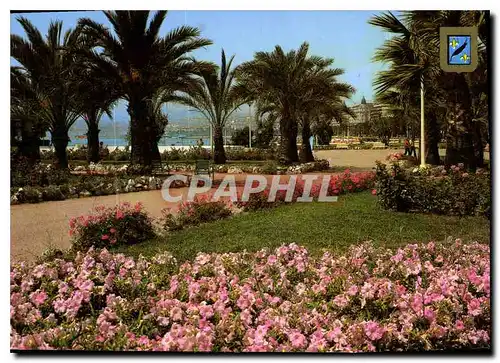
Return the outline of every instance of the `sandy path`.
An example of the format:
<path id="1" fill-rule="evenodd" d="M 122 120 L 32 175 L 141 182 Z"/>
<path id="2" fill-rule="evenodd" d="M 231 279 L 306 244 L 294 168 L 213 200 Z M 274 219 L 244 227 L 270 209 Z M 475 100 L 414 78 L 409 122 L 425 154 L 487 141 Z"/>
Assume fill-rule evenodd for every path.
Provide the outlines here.
<path id="1" fill-rule="evenodd" d="M 373 150 L 369 149 L 367 150 L 323 150 L 315 151 L 314 154 L 316 158 L 325 159 L 330 161 L 330 165 L 334 166 L 351 167 L 371 170 L 371 168 L 375 167 L 375 162 L 379 160 L 386 163 L 386 157 L 391 153 L 404 152 L 404 150 L 386 149 Z"/>
<path id="2" fill-rule="evenodd" d="M 32 261 L 50 247 L 61 249 L 66 249 L 70 247 L 69 224 L 70 219 L 90 212 L 95 206 L 102 205 L 109 207 L 125 202 L 135 203 L 139 201 L 143 203 L 145 210 L 154 218 L 160 217 L 162 208 L 171 208 L 175 213 L 179 203 L 175 202 L 167 202 L 163 198 L 160 190 L 155 190 L 114 195 L 45 202 L 37 204 L 23 204 L 11 206 L 11 261 Z M 172 196 L 187 195 L 188 188 L 179 188 L 170 190 Z M 244 183 L 245 174 L 236 174 L 235 179 L 239 189 Z M 220 180 L 227 174 L 215 174 L 215 179 Z M 287 179 L 288 175 L 282 175 L 280 180 L 283 184 Z M 269 183 L 272 176 L 267 176 Z"/>

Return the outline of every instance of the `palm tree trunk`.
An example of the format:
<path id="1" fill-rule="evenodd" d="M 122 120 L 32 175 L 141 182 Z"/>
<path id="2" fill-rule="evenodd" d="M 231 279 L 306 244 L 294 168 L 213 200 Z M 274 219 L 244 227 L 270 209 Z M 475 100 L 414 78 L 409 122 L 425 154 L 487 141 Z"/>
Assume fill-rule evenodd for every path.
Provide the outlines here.
<path id="1" fill-rule="evenodd" d="M 439 165 L 440 163 L 439 149 L 438 145 L 440 140 L 440 132 L 436 117 L 433 115 L 426 117 L 428 123 L 426 128 L 427 130 L 427 135 L 426 139 L 427 143 L 426 148 L 427 153 L 426 156 L 426 164 L 435 165 Z"/>
<path id="2" fill-rule="evenodd" d="M 302 135 L 302 143 L 300 155 L 300 161 L 303 162 L 310 162 L 314 161 L 314 157 L 312 151 L 310 143 L 311 132 L 310 125 L 309 121 L 304 121 L 303 123 L 302 132 L 301 137 Z"/>
<path id="3" fill-rule="evenodd" d="M 87 158 L 89 162 L 98 163 L 100 159 L 99 146 L 99 131 L 98 124 L 96 120 L 90 120 L 88 121 L 87 144 L 88 148 L 87 153 Z"/>
<path id="4" fill-rule="evenodd" d="M 297 121 L 292 121 L 290 117 L 285 118 L 280 121 L 280 133 L 281 145 L 280 149 L 281 155 L 281 162 L 286 165 L 288 165 L 299 160 L 298 156 L 297 141 Z"/>
<path id="5" fill-rule="evenodd" d="M 481 129 L 481 123 L 479 122 L 474 122 L 473 125 L 475 131 L 474 136 L 474 145 L 476 161 L 478 167 L 483 167 L 484 165 L 484 147 L 482 134 Z"/>
<path id="6" fill-rule="evenodd" d="M 21 142 L 19 146 L 19 154 L 22 156 L 27 158 L 30 162 L 34 163 L 40 160 L 40 137 L 34 134 L 31 129 L 22 129 L 21 134 L 21 138 L 22 138 Z"/>
<path id="7" fill-rule="evenodd" d="M 67 169 L 68 165 L 67 148 L 69 141 L 68 133 L 66 129 L 61 127 L 51 132 L 52 142 L 54 146 L 58 167 L 62 169 Z"/>
<path id="8" fill-rule="evenodd" d="M 217 164 L 225 164 L 226 160 L 227 160 L 226 157 L 224 147 L 223 134 L 223 130 L 220 124 L 218 122 L 214 127 L 214 133 L 213 137 L 214 147 L 214 163 Z"/>
<path id="9" fill-rule="evenodd" d="M 128 112 L 130 116 L 131 128 L 130 127 L 131 135 L 131 164 L 138 164 L 148 168 L 152 165 L 155 141 L 154 135 L 152 135 L 151 127 L 148 125 L 148 121 L 147 105 L 145 101 L 141 100 L 134 100 L 129 100 Z"/>

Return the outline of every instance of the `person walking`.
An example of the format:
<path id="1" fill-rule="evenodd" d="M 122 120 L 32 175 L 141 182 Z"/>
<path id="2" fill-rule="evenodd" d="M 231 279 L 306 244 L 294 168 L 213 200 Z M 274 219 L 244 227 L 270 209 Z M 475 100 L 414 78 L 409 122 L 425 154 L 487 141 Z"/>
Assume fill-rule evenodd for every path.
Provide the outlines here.
<path id="1" fill-rule="evenodd" d="M 410 154 L 408 155 L 413 156 L 416 158 L 417 158 L 416 148 L 415 144 L 415 140 L 412 140 L 410 144 Z"/>
<path id="2" fill-rule="evenodd" d="M 407 137 L 404 141 L 404 147 L 405 151 L 404 156 L 411 156 L 411 149 L 410 142 L 408 138 Z"/>

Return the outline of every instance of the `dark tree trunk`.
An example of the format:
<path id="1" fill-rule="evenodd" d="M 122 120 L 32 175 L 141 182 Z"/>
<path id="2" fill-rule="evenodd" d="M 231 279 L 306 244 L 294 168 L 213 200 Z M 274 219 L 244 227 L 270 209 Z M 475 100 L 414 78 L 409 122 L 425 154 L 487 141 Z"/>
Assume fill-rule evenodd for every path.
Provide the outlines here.
<path id="1" fill-rule="evenodd" d="M 435 165 L 440 165 L 439 146 L 438 146 L 440 139 L 440 133 L 439 126 L 435 117 L 428 118 L 427 133 L 426 158 L 426 164 Z"/>
<path id="2" fill-rule="evenodd" d="M 484 167 L 484 146 L 482 134 L 481 129 L 481 123 L 479 122 L 474 122 L 473 127 L 474 125 L 474 145 L 475 155 L 477 167 Z"/>
<path id="3" fill-rule="evenodd" d="M 310 162 L 314 161 L 314 158 L 310 142 L 311 132 L 310 125 L 308 121 L 304 121 L 306 122 L 303 122 L 302 132 L 301 137 L 302 135 L 302 142 L 300 156 L 300 161 L 303 162 Z"/>
<path id="4" fill-rule="evenodd" d="M 280 139 L 281 145 L 280 149 L 281 153 L 281 162 L 286 165 L 288 165 L 299 160 L 298 156 L 297 141 L 297 136 L 298 132 L 297 127 L 297 122 L 289 117 L 280 121 Z"/>
<path id="5" fill-rule="evenodd" d="M 62 169 L 67 169 L 68 165 L 67 148 L 69 141 L 68 133 L 66 129 L 60 128 L 62 129 L 57 129 L 52 132 L 51 131 L 52 141 L 55 149 L 55 153 L 57 160 L 58 167 Z"/>
<path id="6" fill-rule="evenodd" d="M 131 121 L 131 164 L 140 165 L 147 167 L 151 167 L 153 162 L 153 155 L 157 147 L 156 140 L 152 132 L 152 128 L 149 124 L 149 120 L 146 102 L 142 100 L 136 101 L 131 100 L 129 103 L 128 110 Z"/>
<path id="7" fill-rule="evenodd" d="M 22 125 L 20 130 L 21 132 L 21 140 L 18 144 L 19 155 L 27 158 L 30 163 L 35 163 L 40 160 L 40 137 L 34 132 L 31 121 L 27 120 Z"/>
<path id="8" fill-rule="evenodd" d="M 19 154 L 24 157 L 28 159 L 30 162 L 35 163 L 40 160 L 40 138 L 37 136 L 32 134 L 30 135 L 23 135 L 22 140 L 19 146 Z"/>
<path id="9" fill-rule="evenodd" d="M 224 164 L 226 161 L 226 157 L 224 147 L 223 134 L 223 130 L 221 126 L 219 125 L 215 125 L 214 128 L 213 140 L 214 144 L 214 163 L 217 164 Z"/>
<path id="10" fill-rule="evenodd" d="M 454 131 L 448 137 L 455 138 L 454 146 L 452 146 L 452 141 L 447 141 L 447 149 L 446 164 L 448 165 L 460 163 L 464 163 L 465 167 L 469 169 L 475 170 L 477 166 L 477 162 L 474 147 L 474 137 L 475 131 L 472 124 L 472 115 L 471 110 L 472 106 L 471 97 L 465 77 L 463 73 L 454 73 L 446 75 L 445 79 L 448 90 L 449 104 L 453 109 L 455 113 L 454 122 L 462 127 L 460 132 L 453 126 Z M 448 145 L 450 148 L 450 155 L 448 155 Z"/>
<path id="11" fill-rule="evenodd" d="M 100 160 L 99 136 L 100 129 L 99 131 L 97 120 L 89 120 L 88 124 L 87 141 L 87 147 L 88 145 L 87 154 L 87 158 L 89 162 L 98 163 Z"/>

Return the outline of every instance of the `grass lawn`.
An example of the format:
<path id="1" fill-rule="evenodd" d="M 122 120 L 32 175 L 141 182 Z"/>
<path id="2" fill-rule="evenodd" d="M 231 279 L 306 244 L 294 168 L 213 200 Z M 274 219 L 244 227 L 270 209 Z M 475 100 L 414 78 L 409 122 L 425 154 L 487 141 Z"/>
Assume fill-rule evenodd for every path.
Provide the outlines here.
<path id="1" fill-rule="evenodd" d="M 348 247 L 361 241 L 372 240 L 375 244 L 391 247 L 414 242 L 443 241 L 448 237 L 461 238 L 466 242 L 477 241 L 489 243 L 490 235 L 490 225 L 488 220 L 483 217 L 468 217 L 464 218 L 434 215 L 397 213 L 381 210 L 376 203 L 377 198 L 368 192 L 340 196 L 338 203 L 298 203 L 283 206 L 273 209 L 241 214 L 232 218 L 198 226 L 171 233 L 168 237 L 128 247 L 119 247 L 117 251 L 134 256 L 141 254 L 149 256 L 161 251 L 167 250 L 180 260 L 192 259 L 199 252 L 234 252 L 244 250 L 255 251 L 265 247 L 273 247 L 294 242 L 305 246 L 313 253 L 320 253 L 323 248 L 339 252 L 345 251 Z"/>

